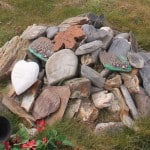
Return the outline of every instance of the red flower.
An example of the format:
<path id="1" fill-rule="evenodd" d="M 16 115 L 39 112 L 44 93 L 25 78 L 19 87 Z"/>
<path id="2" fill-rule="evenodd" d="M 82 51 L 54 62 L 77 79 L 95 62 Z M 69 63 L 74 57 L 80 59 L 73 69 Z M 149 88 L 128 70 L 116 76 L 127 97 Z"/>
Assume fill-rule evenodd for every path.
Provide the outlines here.
<path id="1" fill-rule="evenodd" d="M 5 148 L 5 150 L 11 150 L 11 146 L 9 142 L 8 141 L 4 141 L 3 143 Z"/>
<path id="2" fill-rule="evenodd" d="M 22 144 L 21 148 L 25 148 L 23 149 L 30 148 L 32 150 L 36 150 L 36 141 L 34 140 L 32 140 L 27 142 L 23 144 Z"/>
<path id="3" fill-rule="evenodd" d="M 48 142 L 48 138 L 46 137 L 45 136 L 42 140 L 44 145 L 45 144 Z"/>
<path id="4" fill-rule="evenodd" d="M 37 122 L 36 123 L 38 132 L 40 132 L 44 130 L 45 130 L 45 128 L 46 124 L 44 119 L 40 119 L 42 120 L 37 120 Z"/>

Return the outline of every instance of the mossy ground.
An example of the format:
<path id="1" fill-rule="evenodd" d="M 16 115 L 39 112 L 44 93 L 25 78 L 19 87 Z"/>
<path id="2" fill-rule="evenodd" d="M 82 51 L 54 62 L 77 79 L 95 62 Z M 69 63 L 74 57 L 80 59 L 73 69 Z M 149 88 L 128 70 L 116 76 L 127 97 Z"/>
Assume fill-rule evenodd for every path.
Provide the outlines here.
<path id="1" fill-rule="evenodd" d="M 11 9 L 0 6 L 0 47 L 7 41 L 11 39 L 14 35 L 19 35 L 26 29 L 28 25 L 37 24 L 43 24 L 52 25 L 57 24 L 67 18 L 89 12 L 93 12 L 97 14 L 104 14 L 111 27 L 118 30 L 123 31 L 128 31 L 132 30 L 135 34 L 139 44 L 146 50 L 150 50 L 150 8 L 150 0 L 71 0 L 73 1 L 67 0 L 1 0 L 9 4 L 14 8 L 10 10 Z M 91 130 L 87 125 L 78 121 L 74 120 L 65 120 L 61 122 L 56 124 L 54 127 L 59 133 L 67 136 L 75 145 L 76 149 L 83 150 L 122 150 L 150 150 L 150 119 L 143 119 L 138 122 L 141 130 L 136 133 L 130 130 L 125 128 L 124 131 L 115 135 L 94 135 Z M 17 125 L 20 120 L 15 116 L 8 112 L 6 115 L 12 121 L 14 133 L 17 129 Z M 40 138 L 49 132 L 49 127 L 44 133 L 38 136 Z M 0 92 L 3 92 L 3 84 L 0 88 Z"/>

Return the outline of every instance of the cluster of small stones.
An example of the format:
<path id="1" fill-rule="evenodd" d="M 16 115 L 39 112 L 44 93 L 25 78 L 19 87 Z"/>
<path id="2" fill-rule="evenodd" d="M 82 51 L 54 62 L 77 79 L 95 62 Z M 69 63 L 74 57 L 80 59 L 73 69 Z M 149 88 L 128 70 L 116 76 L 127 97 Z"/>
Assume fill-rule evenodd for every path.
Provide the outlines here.
<path id="1" fill-rule="evenodd" d="M 16 43 L 15 47 L 19 47 L 18 42 L 27 41 L 27 44 L 21 46 L 25 47 L 25 54 L 21 57 L 16 56 L 14 66 L 8 67 L 7 71 L 3 67 L 1 71 L 7 72 L 4 75 L 0 74 L 0 80 L 4 78 L 4 76 L 9 74 L 17 62 L 22 59 L 26 60 L 28 62 L 33 61 L 37 63 L 39 67 L 39 72 L 37 81 L 24 92 L 17 95 L 12 90 L 16 86 L 14 82 L 9 91 L 7 97 L 3 96 L 2 103 L 13 112 L 21 117 L 34 122 L 39 119 L 46 119 L 47 123 L 50 125 L 62 119 L 62 117 L 69 118 L 77 118 L 90 123 L 94 126 L 95 132 L 116 131 L 121 129 L 124 125 L 135 130 L 139 130 L 133 122 L 143 116 L 150 116 L 150 80 L 149 76 L 150 72 L 149 62 L 150 58 L 150 54 L 140 50 L 132 32 L 128 33 L 123 33 L 116 31 L 104 25 L 104 15 L 97 16 L 91 13 L 67 19 L 58 26 L 49 26 L 35 25 L 30 26 L 23 32 L 21 36 L 14 39 L 5 45 L 0 50 L 0 54 L 5 50 L 10 55 L 14 54 L 6 50 L 11 44 Z M 133 66 L 131 72 L 113 71 L 104 68 L 103 64 L 109 64 L 115 67 L 121 67 L 124 69 L 129 65 Z M 117 59 L 120 55 L 128 59 L 126 64 Z M 108 116 L 104 119 L 102 116 L 103 108 L 108 112 Z M 5 59 L 0 56 L 0 62 L 5 61 L 2 66 L 9 66 Z M 34 79 L 33 69 L 29 69 L 30 74 Z M 41 56 L 47 59 L 44 62 L 41 58 Z M 21 80 L 24 80 L 23 74 L 25 74 L 26 70 L 22 75 Z M 11 102 L 12 108 L 7 103 Z M 14 109 L 17 104 L 17 110 Z M 41 55 L 37 57 L 39 52 Z M 23 70 L 21 68 L 18 72 Z M 23 110 L 20 111 L 18 107 Z M 17 48 L 17 53 L 19 53 Z"/>

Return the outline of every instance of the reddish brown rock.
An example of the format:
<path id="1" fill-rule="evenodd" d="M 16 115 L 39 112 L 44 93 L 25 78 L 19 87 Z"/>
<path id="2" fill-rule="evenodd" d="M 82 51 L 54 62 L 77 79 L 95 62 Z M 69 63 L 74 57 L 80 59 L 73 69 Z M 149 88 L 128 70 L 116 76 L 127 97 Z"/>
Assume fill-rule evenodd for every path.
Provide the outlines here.
<path id="1" fill-rule="evenodd" d="M 70 80 L 65 83 L 67 85 L 69 85 L 71 92 L 71 94 L 70 98 L 78 98 L 89 97 L 90 95 L 91 87 L 91 83 L 89 79 L 85 78 L 73 78 L 75 79 Z"/>
<path id="2" fill-rule="evenodd" d="M 69 99 L 70 95 L 70 91 L 69 86 L 53 86 L 48 88 L 50 89 L 48 90 L 55 91 L 55 93 L 59 95 L 61 102 L 61 104 L 58 110 L 54 113 L 48 118 L 47 119 L 46 121 L 48 125 L 52 125 L 56 122 L 60 121 L 62 118 L 66 109 Z"/>
<path id="3" fill-rule="evenodd" d="M 104 85 L 104 88 L 108 90 L 112 90 L 112 88 L 119 88 L 122 83 L 122 81 L 120 75 L 117 75 L 111 79 L 107 80 L 106 81 Z"/>
<path id="4" fill-rule="evenodd" d="M 67 49 L 73 49 L 77 47 L 77 45 L 78 45 L 76 40 L 79 39 L 77 40 L 82 40 L 85 36 L 85 34 L 79 25 L 77 25 L 69 27 L 66 31 L 60 32 L 55 36 L 54 41 L 54 45 L 53 49 L 54 51 L 58 51 L 58 50 L 66 48 Z"/>
<path id="5" fill-rule="evenodd" d="M 58 109 L 60 106 L 60 99 L 59 95 L 54 91 L 56 90 L 49 88 L 44 89 L 43 91 L 37 99 L 34 106 L 33 111 L 33 113 L 32 113 L 36 120 L 41 119 L 46 117 L 52 113 L 53 113 L 58 110 Z"/>

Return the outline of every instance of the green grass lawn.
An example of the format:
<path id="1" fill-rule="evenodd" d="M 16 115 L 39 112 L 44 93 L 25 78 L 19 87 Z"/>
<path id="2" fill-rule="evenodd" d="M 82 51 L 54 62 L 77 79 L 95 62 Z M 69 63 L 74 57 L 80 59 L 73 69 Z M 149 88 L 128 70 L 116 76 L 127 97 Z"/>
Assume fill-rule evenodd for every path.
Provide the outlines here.
<path id="1" fill-rule="evenodd" d="M 104 14 L 111 27 L 118 30 L 129 32 L 131 29 L 135 34 L 139 44 L 146 50 L 150 50 L 150 0 L 0 0 L 9 4 L 12 6 L 12 9 L 0 5 L 0 47 L 7 41 L 11 39 L 14 35 L 19 35 L 26 29 L 28 25 L 37 24 L 57 25 L 58 24 L 65 19 L 74 16 L 89 12 L 93 12 L 97 14 L 105 13 Z M 56 124 L 54 127 L 59 133 L 67 136 L 74 143 L 75 147 L 79 148 L 78 150 L 114 150 L 150 150 L 150 119 L 146 119 L 139 122 L 138 123 L 142 130 L 136 133 L 126 128 L 122 133 L 115 135 L 99 135 L 97 136 L 92 133 L 91 129 L 87 127 L 87 125 L 77 121 L 71 121 L 65 120 L 61 122 Z M 18 118 L 14 122 L 14 115 L 13 117 L 8 114 L 9 118 L 13 120 L 14 130 L 15 132 L 17 129 L 15 122 L 18 122 Z M 47 129 L 43 134 L 39 135 L 40 139 L 43 135 L 48 133 L 49 129 Z"/>

